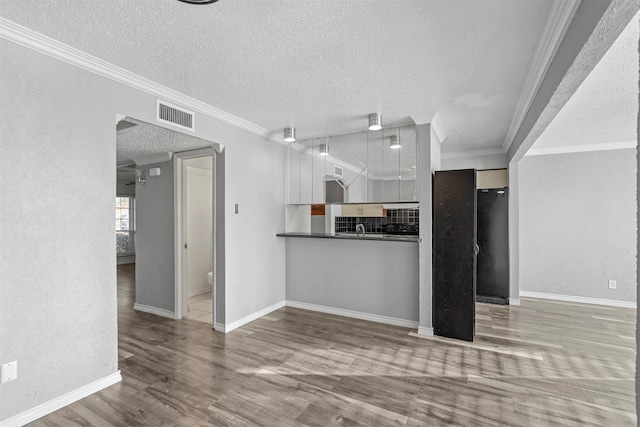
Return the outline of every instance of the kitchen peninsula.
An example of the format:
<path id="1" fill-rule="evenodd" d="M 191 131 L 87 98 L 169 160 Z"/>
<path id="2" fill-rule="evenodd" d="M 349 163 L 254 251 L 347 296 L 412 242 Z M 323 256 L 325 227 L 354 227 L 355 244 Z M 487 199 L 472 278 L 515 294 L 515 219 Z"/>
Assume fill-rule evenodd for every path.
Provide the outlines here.
<path id="1" fill-rule="evenodd" d="M 382 218 L 359 218 L 358 222 L 367 223 L 368 229 L 364 235 L 358 235 L 352 230 L 349 218 L 340 217 L 325 221 L 331 225 L 326 232 L 292 231 L 276 235 L 286 238 L 286 297 L 288 306 L 296 307 L 412 328 L 417 327 L 419 314 L 419 261 L 418 236 L 386 234 L 376 227 Z M 388 215 L 398 215 L 396 211 Z M 395 222 L 399 218 L 391 216 Z"/>

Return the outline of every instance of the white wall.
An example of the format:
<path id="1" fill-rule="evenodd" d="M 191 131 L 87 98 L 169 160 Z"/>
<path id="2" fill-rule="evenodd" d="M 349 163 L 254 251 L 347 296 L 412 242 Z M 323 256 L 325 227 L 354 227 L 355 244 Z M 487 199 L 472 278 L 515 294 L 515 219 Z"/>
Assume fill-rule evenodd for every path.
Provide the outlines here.
<path id="1" fill-rule="evenodd" d="M 419 198 L 420 202 L 419 219 L 420 226 L 419 259 L 419 321 L 418 334 L 433 335 L 432 318 L 432 279 L 433 273 L 432 266 L 433 250 L 432 246 L 433 234 L 432 230 L 433 218 L 432 202 L 433 198 L 432 190 L 433 172 L 440 169 L 441 142 L 430 124 L 421 124 L 416 126 L 417 157 Z"/>
<path id="2" fill-rule="evenodd" d="M 225 245 L 226 249 L 226 324 L 235 322 L 261 309 L 285 301 L 285 252 L 284 239 L 276 237 L 277 233 L 284 232 L 285 228 L 284 220 L 285 190 L 284 174 L 285 166 L 285 147 L 271 142 L 267 142 L 257 137 L 244 139 L 242 143 L 225 149 L 226 189 L 225 195 L 226 215 L 225 219 L 226 225 Z M 233 207 L 236 202 L 239 206 L 239 214 L 234 214 Z"/>
<path id="3" fill-rule="evenodd" d="M 0 43 L 0 120 L 2 202 L 0 206 L 0 278 L 0 363 L 19 360 L 19 379 L 1 386 L 0 421 L 95 381 L 117 373 L 117 322 L 115 233 L 113 223 L 116 189 L 116 143 L 115 118 L 118 113 L 151 123 L 155 122 L 156 96 L 97 75 L 51 57 L 2 39 Z M 227 276 L 221 281 L 228 289 L 220 289 L 224 309 L 217 308 L 218 322 L 232 321 L 284 299 L 284 244 L 274 236 L 284 230 L 284 147 L 256 135 L 198 113 L 196 137 L 225 144 L 225 188 L 226 229 L 222 232 L 226 250 L 223 264 L 217 269 Z M 240 215 L 232 215 L 233 203 L 240 203 Z"/>
<path id="4" fill-rule="evenodd" d="M 635 150 L 612 150 L 608 151 L 525 157 L 520 163 L 519 185 L 520 191 L 520 291 L 526 291 L 625 301 L 636 301 L 636 167 Z M 617 279 L 617 290 L 608 289 L 608 279 Z"/>
<path id="5" fill-rule="evenodd" d="M 482 170 L 483 169 L 499 169 L 508 167 L 508 163 L 506 154 L 484 154 L 468 155 L 452 154 L 442 153 L 441 170 L 474 169 Z"/>
<path id="6" fill-rule="evenodd" d="M 187 192 L 186 196 L 187 212 L 186 216 L 187 228 L 188 257 L 187 262 L 187 289 L 189 297 L 211 291 L 211 286 L 207 279 L 207 274 L 213 270 L 212 259 L 212 170 L 201 169 L 191 166 L 193 159 L 185 160 L 187 180 Z"/>
<path id="7" fill-rule="evenodd" d="M 116 263 L 114 222 L 116 186 L 115 149 L 115 106 L 109 92 L 115 85 L 107 83 L 99 89 L 93 86 L 96 78 L 75 68 L 2 40 L 0 44 L 0 145 L 0 181 L 1 185 L 0 224 L 0 364 L 18 360 L 18 379 L 0 386 L 0 420 L 4 420 L 55 397 L 117 372 Z"/>

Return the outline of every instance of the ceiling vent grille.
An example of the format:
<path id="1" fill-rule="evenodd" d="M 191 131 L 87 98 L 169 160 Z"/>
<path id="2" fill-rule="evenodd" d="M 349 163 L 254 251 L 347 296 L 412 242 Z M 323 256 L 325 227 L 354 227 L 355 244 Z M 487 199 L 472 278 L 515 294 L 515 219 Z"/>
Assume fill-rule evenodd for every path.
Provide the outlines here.
<path id="1" fill-rule="evenodd" d="M 195 131 L 195 118 L 194 113 L 183 108 L 158 99 L 157 102 L 157 121 L 175 126 L 184 129 Z"/>

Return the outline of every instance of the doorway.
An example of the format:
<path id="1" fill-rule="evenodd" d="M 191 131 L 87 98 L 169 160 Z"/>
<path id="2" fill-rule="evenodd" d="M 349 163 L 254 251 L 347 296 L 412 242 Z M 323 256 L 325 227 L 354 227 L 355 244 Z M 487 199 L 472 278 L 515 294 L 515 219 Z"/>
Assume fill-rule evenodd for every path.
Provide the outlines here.
<path id="1" fill-rule="evenodd" d="M 214 217 L 215 191 L 215 154 L 213 149 L 202 149 L 188 152 L 176 153 L 174 157 L 175 177 L 175 201 L 176 213 L 175 234 L 176 256 L 176 317 L 207 323 L 214 326 L 216 297 L 214 251 L 215 234 Z"/>
<path id="2" fill-rule="evenodd" d="M 213 248 L 212 201 L 213 182 L 212 178 L 213 164 L 212 155 L 190 158 L 183 160 L 182 174 L 183 178 L 183 215 L 184 243 L 183 284 L 187 292 L 187 310 L 185 314 L 185 318 L 212 324 L 213 308 L 213 260 L 212 256 Z"/>

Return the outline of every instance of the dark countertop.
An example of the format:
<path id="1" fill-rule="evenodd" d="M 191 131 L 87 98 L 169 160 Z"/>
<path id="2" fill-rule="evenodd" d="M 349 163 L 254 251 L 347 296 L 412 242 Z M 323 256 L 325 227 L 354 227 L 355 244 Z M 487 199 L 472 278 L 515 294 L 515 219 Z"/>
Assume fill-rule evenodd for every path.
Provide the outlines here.
<path id="1" fill-rule="evenodd" d="M 363 240 L 385 241 L 406 242 L 412 242 L 417 243 L 419 240 L 419 236 L 411 235 L 395 235 L 375 233 L 370 233 L 363 236 L 358 236 L 354 233 L 338 233 L 334 234 L 328 233 L 315 233 L 293 232 L 289 232 L 287 233 L 279 233 L 275 236 L 282 237 L 311 238 L 340 239 Z"/>

